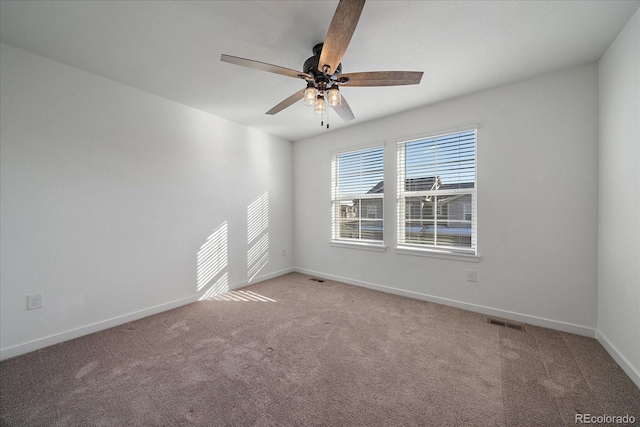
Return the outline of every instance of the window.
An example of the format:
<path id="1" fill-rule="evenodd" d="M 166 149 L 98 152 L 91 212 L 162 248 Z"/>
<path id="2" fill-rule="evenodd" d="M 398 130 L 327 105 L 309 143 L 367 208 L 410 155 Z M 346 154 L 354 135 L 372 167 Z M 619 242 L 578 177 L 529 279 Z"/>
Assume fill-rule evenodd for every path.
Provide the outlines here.
<path id="1" fill-rule="evenodd" d="M 464 219 L 470 221 L 472 220 L 472 212 L 471 205 L 469 204 L 464 204 L 463 207 L 464 215 Z"/>
<path id="2" fill-rule="evenodd" d="M 342 242 L 356 242 L 383 245 L 383 195 L 384 189 L 383 174 L 383 147 L 376 147 L 367 149 L 337 154 L 333 155 L 331 160 L 332 182 L 332 240 Z"/>
<path id="3" fill-rule="evenodd" d="M 476 214 L 476 129 L 462 132 L 424 138 L 399 143 L 397 152 L 398 170 L 398 222 L 398 247 L 429 249 L 454 253 L 476 254 L 477 227 Z"/>

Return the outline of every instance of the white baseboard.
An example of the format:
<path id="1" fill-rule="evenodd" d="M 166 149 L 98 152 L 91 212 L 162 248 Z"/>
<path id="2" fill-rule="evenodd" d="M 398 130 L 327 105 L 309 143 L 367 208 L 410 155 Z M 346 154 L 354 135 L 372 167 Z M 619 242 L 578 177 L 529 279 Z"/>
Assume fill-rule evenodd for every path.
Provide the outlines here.
<path id="1" fill-rule="evenodd" d="M 234 289 L 258 283 L 267 280 L 281 276 L 295 271 L 294 267 L 290 267 L 285 269 L 259 276 L 254 277 L 251 281 L 240 282 L 232 287 L 229 288 Z"/>
<path id="2" fill-rule="evenodd" d="M 601 331 L 597 330 L 596 338 L 600 343 L 616 362 L 637 386 L 640 388 L 640 371 L 635 367 L 632 364 L 627 358 L 623 356 L 620 352 L 611 342 Z"/>
<path id="3" fill-rule="evenodd" d="M 95 323 L 20 344 L 0 350 L 0 361 L 13 357 L 73 339 L 113 327 L 137 320 L 191 303 L 197 302 L 199 295 L 197 294 L 174 301 Z M 251 281 L 244 281 L 229 285 L 229 289 L 232 290 L 280 276 L 294 271 L 293 267 L 263 275 L 254 277 Z"/>
<path id="4" fill-rule="evenodd" d="M 575 334 L 592 338 L 596 338 L 596 329 L 588 327 L 522 314 L 464 302 L 396 288 L 376 284 L 309 270 L 300 268 L 294 268 L 296 272 L 363 287 L 384 292 L 454 307 L 486 315 L 493 316 L 528 324 Z"/>
<path id="5" fill-rule="evenodd" d="M 6 359 L 76 338 L 130 322 L 197 301 L 196 295 L 177 300 L 138 311 L 77 328 L 20 344 L 0 350 L 0 360 Z"/>
<path id="6" fill-rule="evenodd" d="M 235 290 L 264 281 L 284 275 L 295 271 L 293 267 L 288 268 L 284 269 L 278 271 L 259 276 L 256 276 L 250 280 L 246 280 L 234 283 L 228 285 L 229 290 Z"/>
<path id="7" fill-rule="evenodd" d="M 395 288 L 299 268 L 292 267 L 267 274 L 255 277 L 250 281 L 242 281 L 229 285 L 229 289 L 236 289 L 280 276 L 292 272 L 298 272 L 384 292 L 455 307 L 475 312 L 530 324 L 598 339 L 636 384 L 640 385 L 640 374 L 618 351 L 603 334 L 591 328 L 492 308 Z M 117 326 L 191 303 L 198 300 L 198 295 L 194 295 L 182 299 L 102 321 L 10 347 L 0 350 L 0 361 L 16 356 L 106 329 Z"/>

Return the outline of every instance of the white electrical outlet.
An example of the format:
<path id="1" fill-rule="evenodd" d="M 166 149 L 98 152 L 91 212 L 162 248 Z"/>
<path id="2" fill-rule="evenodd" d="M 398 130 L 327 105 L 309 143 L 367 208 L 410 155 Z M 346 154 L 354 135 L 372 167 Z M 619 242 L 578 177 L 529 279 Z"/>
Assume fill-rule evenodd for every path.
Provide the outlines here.
<path id="1" fill-rule="evenodd" d="M 27 310 L 30 310 L 42 308 L 43 304 L 43 297 L 42 293 L 36 293 L 38 294 L 27 295 Z"/>
<path id="2" fill-rule="evenodd" d="M 474 270 L 467 270 L 467 281 L 472 282 L 476 282 L 476 271 Z"/>
<path id="3" fill-rule="evenodd" d="M 282 255 L 283 257 L 286 256 L 286 250 L 284 249 L 282 249 Z"/>

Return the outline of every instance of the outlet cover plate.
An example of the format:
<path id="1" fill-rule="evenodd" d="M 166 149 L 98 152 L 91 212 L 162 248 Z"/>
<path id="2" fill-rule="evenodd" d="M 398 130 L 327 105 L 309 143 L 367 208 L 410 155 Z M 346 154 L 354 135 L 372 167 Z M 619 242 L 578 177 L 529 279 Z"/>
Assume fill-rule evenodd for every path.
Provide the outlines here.
<path id="1" fill-rule="evenodd" d="M 467 270 L 467 281 L 472 282 L 476 282 L 476 271 L 474 270 Z"/>
<path id="2" fill-rule="evenodd" d="M 43 298 L 42 293 L 39 293 L 35 294 L 27 295 L 27 310 L 32 310 L 42 308 L 42 302 Z"/>

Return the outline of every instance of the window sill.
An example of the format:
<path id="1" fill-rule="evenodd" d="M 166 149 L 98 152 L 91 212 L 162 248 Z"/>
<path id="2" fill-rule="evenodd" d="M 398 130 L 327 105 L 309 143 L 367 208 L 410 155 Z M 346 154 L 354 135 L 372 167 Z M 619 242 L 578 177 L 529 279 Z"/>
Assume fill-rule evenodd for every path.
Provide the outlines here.
<path id="1" fill-rule="evenodd" d="M 330 243 L 332 247 L 337 247 L 353 249 L 358 249 L 365 250 L 382 252 L 386 251 L 386 246 L 381 244 L 363 243 L 356 242 L 336 241 L 331 241 Z"/>
<path id="2" fill-rule="evenodd" d="M 396 247 L 395 250 L 396 253 L 404 255 L 421 256 L 437 258 L 457 260 L 462 261 L 469 262 L 473 262 L 477 263 L 481 260 L 481 256 L 477 255 L 458 253 L 429 249 L 409 247 Z"/>

